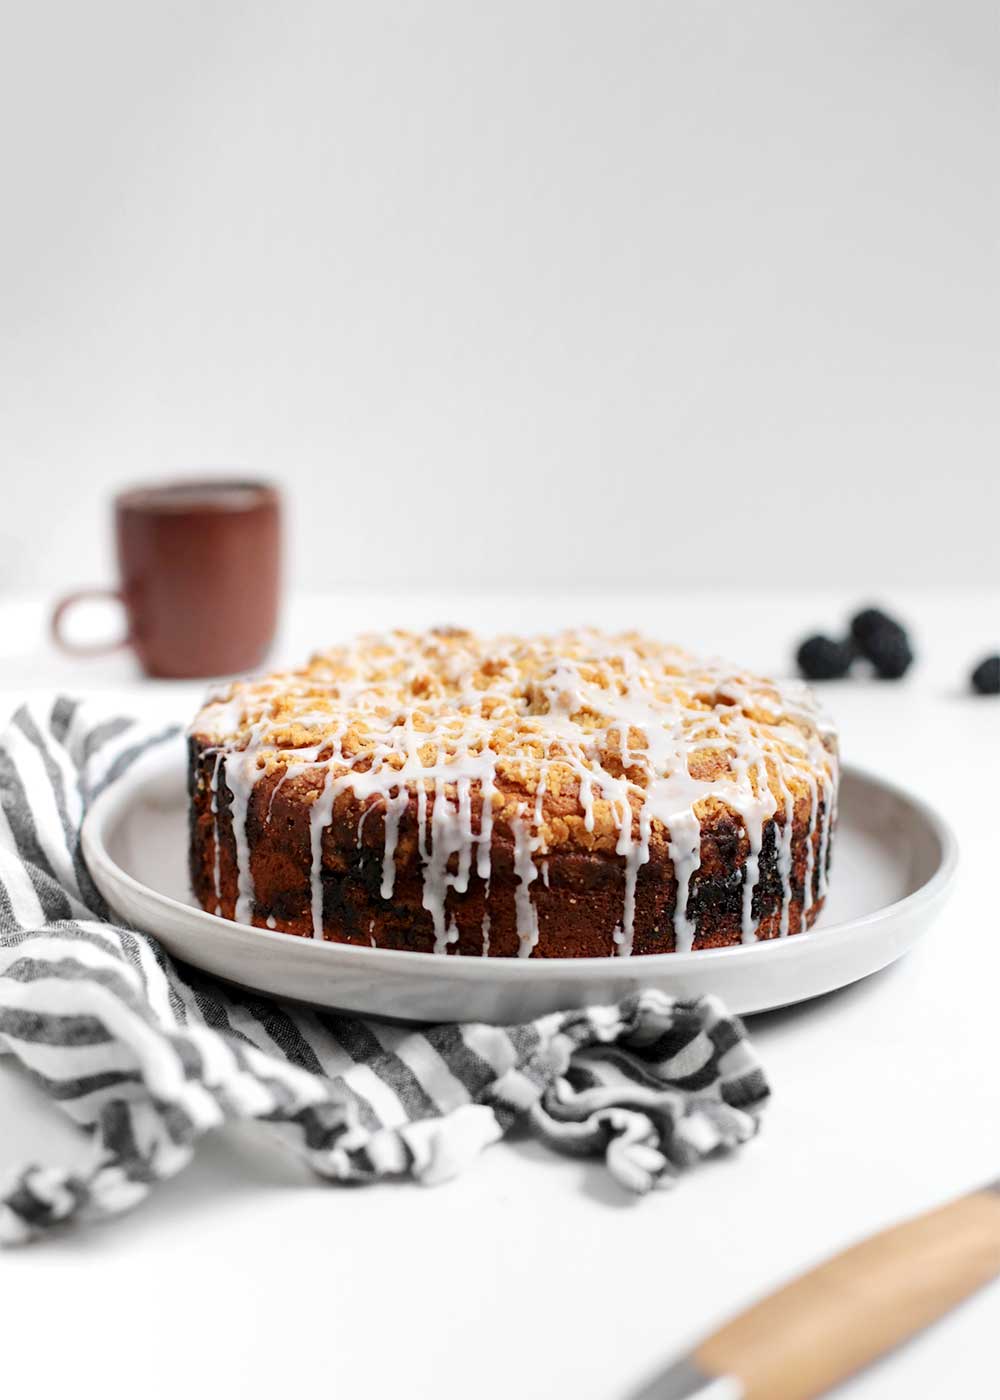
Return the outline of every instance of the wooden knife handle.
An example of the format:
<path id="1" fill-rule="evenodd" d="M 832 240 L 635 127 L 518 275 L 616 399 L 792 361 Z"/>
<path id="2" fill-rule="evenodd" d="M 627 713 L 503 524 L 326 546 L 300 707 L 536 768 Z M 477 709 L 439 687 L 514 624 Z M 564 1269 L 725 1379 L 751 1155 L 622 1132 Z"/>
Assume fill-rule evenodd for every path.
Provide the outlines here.
<path id="1" fill-rule="evenodd" d="M 923 1328 L 1000 1273 L 1000 1186 L 1000 1182 L 872 1236 L 810 1271 L 748 1309 L 701 1342 L 690 1354 L 641 1393 L 650 1400 L 709 1394 L 749 1400 L 807 1400 L 820 1395 Z"/>

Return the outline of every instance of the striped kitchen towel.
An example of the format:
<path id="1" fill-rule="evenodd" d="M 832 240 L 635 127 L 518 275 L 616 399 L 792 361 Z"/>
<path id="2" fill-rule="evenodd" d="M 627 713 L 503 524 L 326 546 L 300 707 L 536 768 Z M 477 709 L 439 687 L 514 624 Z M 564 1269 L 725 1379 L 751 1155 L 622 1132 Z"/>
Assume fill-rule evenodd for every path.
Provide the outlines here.
<path id="1" fill-rule="evenodd" d="M 0 1054 L 12 1055 L 91 1139 L 84 1169 L 29 1165 L 0 1187 L 0 1243 L 19 1243 L 59 1225 L 121 1212 L 187 1164 L 205 1132 L 233 1120 L 255 1120 L 280 1137 L 322 1177 L 355 1183 L 408 1175 L 426 1183 L 445 1180 L 520 1121 L 552 1146 L 573 1154 L 601 1154 L 621 1186 L 637 1192 L 672 1184 L 680 1169 L 750 1138 L 769 1089 L 741 1024 L 711 998 L 682 1003 L 654 990 L 636 993 L 616 1005 L 569 1011 L 517 1026 L 443 1025 L 416 1031 L 281 1004 L 225 986 L 171 961 L 155 939 L 117 920 L 98 893 L 81 855 L 80 827 L 89 802 L 165 733 L 61 697 L 20 708 L 0 741 Z"/>

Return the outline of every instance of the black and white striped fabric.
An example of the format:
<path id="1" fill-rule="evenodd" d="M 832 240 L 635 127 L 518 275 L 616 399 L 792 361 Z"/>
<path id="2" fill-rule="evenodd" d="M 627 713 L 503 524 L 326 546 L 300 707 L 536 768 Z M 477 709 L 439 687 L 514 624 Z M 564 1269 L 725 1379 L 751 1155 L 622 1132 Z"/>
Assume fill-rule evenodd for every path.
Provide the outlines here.
<path id="1" fill-rule="evenodd" d="M 0 1187 L 0 1243 L 20 1243 L 57 1226 L 116 1213 L 139 1203 L 155 1183 L 181 1171 L 205 1133 L 233 1120 L 255 1120 L 280 1136 L 324 1178 L 354 1182 L 407 1175 L 432 1184 L 452 1176 L 520 1120 L 554 1147 L 576 1154 L 600 1154 L 623 1187 L 638 1192 L 671 1184 L 681 1169 L 751 1137 L 769 1089 L 741 1024 L 711 999 L 683 1003 L 649 990 L 614 1005 L 561 1013 L 519 1026 L 447 1025 L 416 1031 L 277 1004 L 221 985 L 171 961 L 155 940 L 115 920 L 90 878 L 80 850 L 79 829 L 89 802 L 164 734 L 65 697 L 19 709 L 0 742 L 0 1051 L 18 1060 L 53 1099 L 92 1138 L 92 1155 L 82 1171 L 32 1164 Z"/>

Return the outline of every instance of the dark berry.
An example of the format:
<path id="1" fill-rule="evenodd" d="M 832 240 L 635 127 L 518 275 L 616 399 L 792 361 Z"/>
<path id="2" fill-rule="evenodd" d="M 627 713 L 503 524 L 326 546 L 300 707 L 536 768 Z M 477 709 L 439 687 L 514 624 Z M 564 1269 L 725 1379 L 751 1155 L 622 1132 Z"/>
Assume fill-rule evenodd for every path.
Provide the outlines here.
<path id="1" fill-rule="evenodd" d="M 971 675 L 971 683 L 974 690 L 978 693 L 984 695 L 995 695 L 1000 694 L 1000 655 L 991 655 L 982 660 L 974 669 Z"/>
<path id="2" fill-rule="evenodd" d="M 897 679 L 904 675 L 913 661 L 913 652 L 906 632 L 900 623 L 877 608 L 868 608 L 858 613 L 851 621 L 851 636 L 859 654 L 872 663 L 877 674 L 883 679 Z"/>
<path id="3" fill-rule="evenodd" d="M 855 651 L 849 640 L 838 641 L 821 635 L 814 635 L 803 641 L 796 652 L 797 663 L 802 675 L 811 680 L 826 680 L 840 678 L 848 674 Z"/>
<path id="4" fill-rule="evenodd" d="M 871 648 L 868 657 L 880 678 L 894 680 L 901 678 L 909 668 L 913 661 L 913 653 L 905 632 L 887 630 Z"/>
<path id="5" fill-rule="evenodd" d="M 850 622 L 850 634 L 861 654 L 866 656 L 870 647 L 874 644 L 888 631 L 902 631 L 901 625 L 894 619 L 878 608 L 870 607 L 860 611 L 853 616 Z"/>

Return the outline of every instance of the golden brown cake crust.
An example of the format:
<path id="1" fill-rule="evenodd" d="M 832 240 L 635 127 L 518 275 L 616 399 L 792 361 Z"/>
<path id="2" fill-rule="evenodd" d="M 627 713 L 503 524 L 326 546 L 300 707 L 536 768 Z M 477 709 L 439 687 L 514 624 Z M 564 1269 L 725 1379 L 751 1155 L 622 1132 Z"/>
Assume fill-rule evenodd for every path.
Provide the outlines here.
<path id="1" fill-rule="evenodd" d="M 300 671 L 234 684 L 206 704 L 190 729 L 191 883 L 203 908 L 291 933 L 394 948 L 488 956 L 581 957 L 711 947 L 798 932 L 813 922 L 825 897 L 837 784 L 836 741 L 804 686 L 774 684 L 636 636 L 578 632 L 552 638 L 483 640 L 450 630 L 416 636 L 398 632 L 322 653 Z"/>

